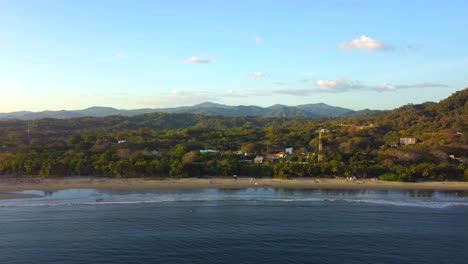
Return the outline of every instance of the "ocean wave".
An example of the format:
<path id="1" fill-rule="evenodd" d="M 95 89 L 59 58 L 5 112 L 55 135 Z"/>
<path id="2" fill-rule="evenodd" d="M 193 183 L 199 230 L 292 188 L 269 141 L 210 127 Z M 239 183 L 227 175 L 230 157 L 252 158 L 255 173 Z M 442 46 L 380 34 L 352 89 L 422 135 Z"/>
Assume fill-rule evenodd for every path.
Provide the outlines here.
<path id="1" fill-rule="evenodd" d="M 0 200 L 0 207 L 31 207 L 80 206 L 90 205 L 94 206 L 117 205 L 162 203 L 180 202 L 203 203 L 208 202 L 224 204 L 236 203 L 240 205 L 280 205 L 284 203 L 292 203 L 302 206 L 335 203 L 356 203 L 387 206 L 404 206 L 436 208 L 445 208 L 455 206 L 468 206 L 468 197 L 461 197 L 454 193 L 443 193 L 435 192 L 430 196 L 420 196 L 405 191 L 381 192 L 372 191 L 364 192 L 352 192 L 344 191 L 331 194 L 326 192 L 296 193 L 274 191 L 270 189 L 266 190 L 244 190 L 240 192 L 221 192 L 217 190 L 208 190 L 193 192 L 175 192 L 171 193 L 161 192 L 126 193 L 104 192 L 92 189 L 69 189 L 55 192 L 43 193 L 43 196 L 39 197 L 24 199 Z M 36 189 L 17 193 L 40 194 Z"/>
<path id="2" fill-rule="evenodd" d="M 444 208 L 456 206 L 468 206 L 468 202 L 454 201 L 445 202 L 437 201 L 403 201 L 381 200 L 373 200 L 369 199 L 371 200 L 358 200 L 352 201 L 350 202 L 366 203 L 380 205 L 400 206 L 409 207 L 416 207 L 437 208 Z"/>
<path id="3" fill-rule="evenodd" d="M 291 199 L 292 198 L 281 199 L 266 199 L 267 201 L 286 202 L 322 202 L 336 202 L 359 203 L 365 203 L 379 205 L 395 206 L 414 207 L 440 208 L 445 208 L 455 206 L 468 206 L 468 201 L 398 201 L 394 200 L 374 199 L 361 199 L 333 198 L 297 198 Z"/>
<path id="4" fill-rule="evenodd" d="M 252 196 L 226 197 L 214 196 L 212 197 L 159 197 L 155 199 L 154 197 L 149 198 L 143 197 L 132 199 L 124 199 L 127 197 L 112 197 L 98 201 L 86 199 L 80 200 L 57 200 L 53 199 L 41 200 L 28 199 L 8 200 L 0 201 L 0 207 L 45 207 L 68 206 L 94 206 L 117 205 L 142 204 L 168 203 L 179 202 L 190 202 L 201 203 L 206 202 L 247 203 L 252 204 L 263 203 L 301 203 L 301 205 L 309 202 L 315 205 L 318 203 L 337 203 L 337 202 L 369 204 L 387 206 L 421 207 L 432 208 L 444 208 L 456 206 L 468 206 L 468 201 L 418 201 L 375 199 L 363 199 L 358 197 L 354 198 L 332 197 L 258 197 Z"/>

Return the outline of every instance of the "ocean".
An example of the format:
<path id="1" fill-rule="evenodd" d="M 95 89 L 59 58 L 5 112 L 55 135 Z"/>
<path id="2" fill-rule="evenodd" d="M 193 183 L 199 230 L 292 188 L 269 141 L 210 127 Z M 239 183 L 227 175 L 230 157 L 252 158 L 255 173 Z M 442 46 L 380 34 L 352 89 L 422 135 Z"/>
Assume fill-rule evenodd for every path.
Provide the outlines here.
<path id="1" fill-rule="evenodd" d="M 464 191 L 302 190 L 264 188 L 259 189 L 230 189 L 127 191 L 112 191 L 88 189 L 72 189 L 53 192 L 46 192 L 34 190 L 21 192 L 40 195 L 40 197 L 26 199 L 0 200 L 0 263 L 175 263 L 380 263 L 468 263 L 468 192 Z"/>

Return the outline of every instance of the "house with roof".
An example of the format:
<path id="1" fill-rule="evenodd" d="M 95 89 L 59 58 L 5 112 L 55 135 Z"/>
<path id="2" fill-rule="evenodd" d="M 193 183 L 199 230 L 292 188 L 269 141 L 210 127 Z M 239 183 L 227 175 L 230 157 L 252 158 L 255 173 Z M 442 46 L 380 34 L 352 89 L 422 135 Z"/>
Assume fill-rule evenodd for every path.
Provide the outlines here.
<path id="1" fill-rule="evenodd" d="M 402 137 L 404 138 L 400 138 L 400 144 L 403 145 L 412 145 L 417 143 L 418 142 L 417 138 L 409 137 Z"/>
<path id="2" fill-rule="evenodd" d="M 268 155 L 267 155 L 266 159 L 268 162 L 275 163 L 279 162 L 279 161 L 283 158 L 276 154 L 270 154 Z"/>
<path id="3" fill-rule="evenodd" d="M 263 163 L 265 159 L 264 158 L 263 156 L 256 156 L 254 160 L 254 163 L 261 164 Z"/>
<path id="4" fill-rule="evenodd" d="M 275 155 L 279 158 L 282 159 L 286 157 L 287 155 L 287 153 L 283 152 L 279 152 L 277 153 L 273 155 Z"/>
<path id="5" fill-rule="evenodd" d="M 220 151 L 216 150 L 208 149 L 202 149 L 204 150 L 200 150 L 200 153 L 217 153 Z"/>

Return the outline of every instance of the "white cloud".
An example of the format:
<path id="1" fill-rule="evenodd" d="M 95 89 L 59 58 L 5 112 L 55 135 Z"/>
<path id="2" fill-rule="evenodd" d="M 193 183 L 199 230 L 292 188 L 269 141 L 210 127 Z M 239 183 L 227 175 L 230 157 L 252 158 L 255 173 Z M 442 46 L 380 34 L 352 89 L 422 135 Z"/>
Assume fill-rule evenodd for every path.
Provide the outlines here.
<path id="1" fill-rule="evenodd" d="M 338 78 L 340 79 L 332 80 L 317 80 L 316 83 L 316 87 L 317 87 L 319 91 L 326 92 L 344 92 L 350 90 L 362 89 L 363 87 L 359 82 L 347 80 L 342 78 Z"/>
<path id="2" fill-rule="evenodd" d="M 122 52 L 119 52 L 115 54 L 115 57 L 119 59 L 124 59 L 128 57 L 126 53 Z"/>
<path id="3" fill-rule="evenodd" d="M 393 86 L 395 85 L 388 84 L 384 84 L 380 89 L 380 90 L 385 91 L 393 91 L 397 90 L 397 87 Z"/>
<path id="4" fill-rule="evenodd" d="M 356 39 L 346 42 L 343 42 L 337 46 L 341 50 L 358 50 L 375 51 L 379 51 L 388 50 L 389 46 L 385 45 L 383 42 L 364 35 L 363 34 L 360 38 Z"/>
<path id="5" fill-rule="evenodd" d="M 365 85 L 358 81 L 347 80 L 343 78 L 339 78 L 334 80 L 317 80 L 315 83 L 315 87 L 295 88 L 267 89 L 253 90 L 244 94 L 251 96 L 268 96 L 276 94 L 294 96 L 310 96 L 322 93 L 340 93 L 358 91 L 390 92 L 405 89 L 418 89 L 428 88 L 447 87 L 447 85 L 435 83 L 426 83 L 404 84 L 396 85 L 385 83 L 382 85 Z M 306 86 L 310 86 L 307 83 Z"/>
<path id="6" fill-rule="evenodd" d="M 422 83 L 408 84 L 394 85 L 386 83 L 385 85 L 379 86 L 371 87 L 373 86 L 366 87 L 370 90 L 378 91 L 380 92 L 391 91 L 395 91 L 403 89 L 413 89 L 434 88 L 441 88 L 448 87 L 447 85 L 435 83 Z"/>
<path id="7" fill-rule="evenodd" d="M 320 80 L 316 81 L 316 87 L 319 92 L 332 92 L 336 93 L 357 90 L 367 90 L 383 92 L 388 91 L 396 91 L 402 89 L 427 88 L 438 88 L 447 87 L 447 85 L 435 83 L 426 83 L 404 84 L 396 85 L 385 83 L 382 85 L 364 85 L 357 81 L 352 81 L 341 78 L 334 80 Z"/>
<path id="8" fill-rule="evenodd" d="M 403 89 L 420 88 L 439 88 L 448 87 L 448 86 L 444 84 L 434 83 L 415 83 L 417 84 L 396 85 L 395 87 L 398 89 Z"/>
<path id="9" fill-rule="evenodd" d="M 257 79 L 266 77 L 266 73 L 262 72 L 253 72 L 251 73 L 247 76 L 251 79 Z"/>
<path id="10" fill-rule="evenodd" d="M 191 57 L 184 60 L 185 63 L 189 63 L 206 64 L 211 64 L 216 63 L 216 60 L 214 58 L 210 57 L 199 57 L 193 56 L 195 57 Z"/>
<path id="11" fill-rule="evenodd" d="M 253 39 L 255 43 L 259 44 L 264 42 L 264 39 L 260 37 L 256 36 L 258 37 L 254 37 L 254 39 Z"/>
<path id="12" fill-rule="evenodd" d="M 388 92 L 397 91 L 401 89 L 421 89 L 428 88 L 447 87 L 446 85 L 435 83 L 419 83 L 395 85 L 387 83 L 380 85 L 366 85 L 357 81 L 353 81 L 342 78 L 332 80 L 328 80 L 324 79 L 315 81 L 315 85 L 307 83 L 300 87 L 295 88 L 283 87 L 277 87 L 281 89 L 238 90 L 233 89 L 225 90 L 221 89 L 216 91 L 208 90 L 194 90 L 172 89 L 160 94 L 145 94 L 147 95 L 124 93 L 118 93 L 86 94 L 69 98 L 68 103 L 82 108 L 92 105 L 107 105 L 122 106 L 125 108 L 135 108 L 148 107 L 152 108 L 165 107 L 170 107 L 195 104 L 208 101 L 213 102 L 218 102 L 225 98 L 233 98 L 262 97 L 275 95 L 280 96 L 315 96 L 322 93 L 340 93 L 357 91 L 362 92 Z M 76 101 L 76 98 L 80 98 L 84 100 Z"/>

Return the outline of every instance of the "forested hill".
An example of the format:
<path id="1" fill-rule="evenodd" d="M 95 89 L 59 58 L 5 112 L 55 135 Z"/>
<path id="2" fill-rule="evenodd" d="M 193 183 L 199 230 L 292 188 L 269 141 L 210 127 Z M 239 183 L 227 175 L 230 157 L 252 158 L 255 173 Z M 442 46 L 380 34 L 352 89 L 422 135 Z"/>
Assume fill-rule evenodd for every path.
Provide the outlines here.
<path id="1" fill-rule="evenodd" d="M 230 117 L 194 114 L 168 113 L 153 113 L 129 117 L 118 116 L 100 117 L 85 117 L 69 119 L 42 119 L 29 121 L 13 120 L 0 120 L 0 175 L 40 175 L 44 177 L 67 175 L 85 175 L 129 177 L 152 176 L 172 177 L 222 175 L 273 176 L 278 177 L 329 176 L 379 177 L 383 179 L 410 181 L 419 179 L 442 180 L 468 180 L 466 161 L 468 150 L 468 136 L 466 129 L 468 114 L 468 89 L 464 89 L 439 102 L 404 106 L 394 110 L 362 116 L 326 118 L 296 117 L 291 118 L 257 117 Z M 322 131 L 323 158 L 320 163 L 317 155 L 318 131 Z M 415 138 L 418 143 L 407 145 L 399 141 L 404 137 Z M 256 156 L 270 157 L 269 162 L 257 164 L 253 161 Z M 286 156 L 274 156 L 279 152 L 284 152 L 286 148 L 294 148 L 293 153 Z M 204 154 L 199 152 L 203 149 L 210 149 L 218 152 Z"/>
<path id="2" fill-rule="evenodd" d="M 353 122 L 372 122 L 377 123 L 381 126 L 394 130 L 404 130 L 406 134 L 417 133 L 421 131 L 434 133 L 447 131 L 458 132 L 466 131 L 468 122 L 468 88 L 457 92 L 438 103 L 428 102 L 421 104 L 411 104 L 400 107 L 391 111 L 387 111 L 361 117 L 349 118 L 343 120 L 350 120 Z"/>
<path id="3" fill-rule="evenodd" d="M 192 106 L 168 108 L 157 108 L 153 109 L 149 108 L 142 109 L 128 110 L 117 109 L 110 107 L 92 107 L 82 110 L 78 110 L 68 111 L 64 110 L 58 111 L 52 111 L 32 112 L 26 111 L 7 113 L 0 113 L 0 119 L 36 120 L 37 119 L 49 118 L 64 119 L 82 117 L 103 117 L 115 115 L 122 116 L 133 116 L 150 113 L 187 113 L 209 115 L 218 115 L 230 117 L 243 116 L 287 117 L 294 117 L 298 116 L 311 117 L 324 117 L 351 116 L 360 115 L 378 112 L 378 111 L 368 109 L 357 111 L 340 107 L 332 106 L 323 103 L 294 106 L 279 105 L 279 104 L 268 107 L 250 106 L 231 106 L 206 102 Z"/>

